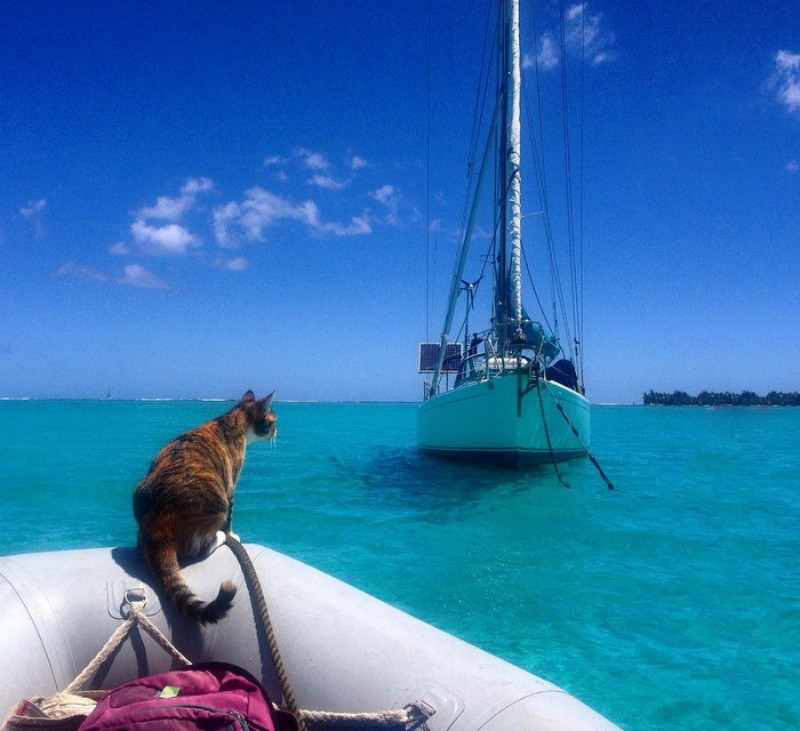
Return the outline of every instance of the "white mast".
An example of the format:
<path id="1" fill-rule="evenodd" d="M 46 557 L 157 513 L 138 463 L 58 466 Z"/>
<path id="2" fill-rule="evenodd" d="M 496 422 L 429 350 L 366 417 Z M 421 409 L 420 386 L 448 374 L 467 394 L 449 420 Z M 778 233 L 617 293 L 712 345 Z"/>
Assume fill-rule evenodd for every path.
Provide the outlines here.
<path id="1" fill-rule="evenodd" d="M 484 174 L 500 110 L 504 110 L 505 124 L 505 203 L 506 211 L 505 238 L 510 250 L 509 272 L 502 275 L 510 288 L 510 312 L 506 303 L 504 307 L 504 318 L 510 317 L 515 329 L 521 327 L 523 313 L 521 292 L 522 288 L 521 213 L 521 183 L 520 174 L 521 152 L 520 98 L 521 78 L 519 12 L 519 0 L 503 0 L 506 39 L 504 44 L 505 50 L 502 58 L 505 93 L 504 103 L 497 103 L 486 146 L 468 224 L 452 281 L 448 309 L 440 342 L 440 346 L 430 391 L 433 396 L 438 392 L 454 312 L 467 255 Z"/>
<path id="2" fill-rule="evenodd" d="M 507 7 L 506 69 L 505 69 L 507 89 L 506 136 L 507 144 L 505 169 L 506 173 L 506 239 L 510 247 L 510 270 L 509 275 L 511 306 L 510 315 L 518 328 L 523 316 L 522 304 L 521 231 L 521 185 L 520 172 L 521 150 L 520 98 L 521 77 L 519 15 L 519 0 L 509 0 Z"/>

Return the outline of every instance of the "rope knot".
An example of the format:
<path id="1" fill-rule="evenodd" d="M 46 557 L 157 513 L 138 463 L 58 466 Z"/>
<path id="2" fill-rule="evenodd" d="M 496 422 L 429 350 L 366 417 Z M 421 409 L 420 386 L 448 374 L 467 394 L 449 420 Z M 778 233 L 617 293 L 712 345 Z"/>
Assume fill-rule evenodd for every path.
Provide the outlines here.
<path id="1" fill-rule="evenodd" d="M 126 619 L 137 618 L 142 616 L 145 607 L 147 603 L 147 597 L 144 587 L 134 587 L 136 588 L 127 589 L 125 593 L 125 597 L 121 607 L 121 612 Z"/>

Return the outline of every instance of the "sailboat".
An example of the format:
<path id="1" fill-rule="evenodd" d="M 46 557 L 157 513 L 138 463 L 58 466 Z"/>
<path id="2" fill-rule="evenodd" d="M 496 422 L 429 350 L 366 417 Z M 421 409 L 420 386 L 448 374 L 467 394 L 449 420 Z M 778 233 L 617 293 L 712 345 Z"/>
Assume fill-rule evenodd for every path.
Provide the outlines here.
<path id="1" fill-rule="evenodd" d="M 575 362 L 576 354 L 566 354 L 554 330 L 530 318 L 523 303 L 522 276 L 524 256 L 522 243 L 520 90 L 521 86 L 519 0 L 504 0 L 498 19 L 498 78 L 492 122 L 453 276 L 443 331 L 439 342 L 420 344 L 418 371 L 432 376 L 425 384 L 424 399 L 418 410 L 417 446 L 424 452 L 444 457 L 509 466 L 526 466 L 559 462 L 587 455 L 590 436 L 590 407 Z M 495 270 L 489 328 L 471 332 L 469 318 L 481 280 L 464 279 L 481 191 L 494 156 L 495 197 L 492 248 L 483 263 L 492 262 Z M 451 330 L 460 297 L 466 301 L 465 323 L 451 342 Z"/>

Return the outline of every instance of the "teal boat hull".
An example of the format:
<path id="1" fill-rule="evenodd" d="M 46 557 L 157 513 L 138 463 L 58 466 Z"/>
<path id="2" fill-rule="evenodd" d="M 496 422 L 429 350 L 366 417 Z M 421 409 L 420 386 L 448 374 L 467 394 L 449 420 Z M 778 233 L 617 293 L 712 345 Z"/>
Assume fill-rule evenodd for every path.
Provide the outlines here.
<path id="1" fill-rule="evenodd" d="M 524 371 L 506 373 L 459 386 L 428 399 L 419 405 L 417 437 L 418 446 L 425 453 L 452 459 L 508 466 L 532 466 L 574 459 L 585 455 L 590 442 L 591 418 L 590 404 L 584 396 L 556 382 L 540 380 L 531 383 Z"/>

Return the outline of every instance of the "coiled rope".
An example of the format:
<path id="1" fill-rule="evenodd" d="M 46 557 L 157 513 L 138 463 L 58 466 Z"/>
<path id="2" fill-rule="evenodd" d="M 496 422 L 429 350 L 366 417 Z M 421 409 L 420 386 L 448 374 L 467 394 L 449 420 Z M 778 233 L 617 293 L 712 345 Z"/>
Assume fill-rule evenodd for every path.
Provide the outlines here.
<path id="1" fill-rule="evenodd" d="M 267 641 L 272 662 L 277 674 L 282 694 L 287 707 L 297 718 L 300 731 L 305 731 L 307 725 L 335 725 L 364 727 L 409 725 L 422 722 L 432 714 L 414 703 L 402 709 L 361 713 L 340 713 L 300 709 L 295 698 L 278 645 L 274 629 L 259 578 L 251 559 L 245 548 L 237 538 L 228 533 L 226 543 L 239 561 L 250 596 L 255 614 L 259 620 Z"/>

